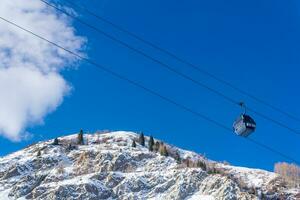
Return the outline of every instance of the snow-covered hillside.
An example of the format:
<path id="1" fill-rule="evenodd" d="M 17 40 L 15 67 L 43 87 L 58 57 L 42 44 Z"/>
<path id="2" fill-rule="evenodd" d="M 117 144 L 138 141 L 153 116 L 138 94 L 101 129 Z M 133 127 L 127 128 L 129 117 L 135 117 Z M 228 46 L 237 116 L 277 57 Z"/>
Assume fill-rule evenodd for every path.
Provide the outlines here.
<path id="1" fill-rule="evenodd" d="M 200 155 L 165 144 L 170 156 L 163 156 L 158 152 L 148 150 L 149 137 L 146 137 L 146 143 L 143 147 L 137 142 L 136 147 L 132 147 L 133 140 L 137 141 L 139 135 L 132 132 L 111 132 L 107 133 L 84 134 L 85 145 L 77 145 L 77 134 L 59 138 L 59 145 L 53 145 L 53 140 L 36 144 L 14 153 L 0 159 L 0 199 L 44 199 L 95 199 L 158 199 L 199 200 L 270 199 L 300 199 L 300 190 L 287 189 L 281 178 L 273 173 L 261 170 L 236 167 L 208 160 Z M 174 155 L 179 155 L 179 159 L 174 159 Z"/>

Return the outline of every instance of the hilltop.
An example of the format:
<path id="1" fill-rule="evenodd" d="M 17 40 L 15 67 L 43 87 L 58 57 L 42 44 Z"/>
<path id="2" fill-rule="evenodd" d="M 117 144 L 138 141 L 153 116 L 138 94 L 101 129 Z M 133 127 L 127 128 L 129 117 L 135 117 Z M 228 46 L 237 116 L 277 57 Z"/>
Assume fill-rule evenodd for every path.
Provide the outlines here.
<path id="1" fill-rule="evenodd" d="M 228 164 L 212 161 L 197 153 L 184 150 L 155 139 L 153 141 L 161 146 L 150 151 L 148 145 L 150 137 L 145 137 L 145 146 L 139 144 L 139 133 L 119 131 L 115 132 L 88 134 L 83 134 L 83 144 L 78 145 L 78 134 L 60 137 L 56 141 L 52 140 L 37 143 L 4 157 L 0 158 L 0 199 L 96 199 L 152 199 L 205 200 L 215 199 L 220 200 L 249 199 L 300 199 L 300 190 L 288 188 L 282 178 L 277 174 L 263 170 L 232 166 Z M 162 151 L 164 146 L 168 153 Z"/>

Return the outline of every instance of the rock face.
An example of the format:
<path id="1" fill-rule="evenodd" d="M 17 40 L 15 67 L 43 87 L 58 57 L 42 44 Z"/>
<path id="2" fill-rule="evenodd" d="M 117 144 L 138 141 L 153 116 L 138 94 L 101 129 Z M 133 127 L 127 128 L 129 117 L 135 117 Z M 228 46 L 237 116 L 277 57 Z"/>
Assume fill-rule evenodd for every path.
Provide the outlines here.
<path id="1" fill-rule="evenodd" d="M 61 200 L 82 199 L 112 199 L 136 200 L 140 199 L 191 200 L 209 200 L 213 199 L 220 200 L 285 199 L 290 200 L 299 199 L 300 190 L 286 188 L 285 184 L 279 176 L 273 173 L 261 170 L 235 167 L 208 160 L 198 154 L 180 149 L 166 144 L 170 157 L 162 156 L 157 152 L 150 152 L 147 147 L 149 140 L 146 136 L 146 143 L 145 147 L 138 144 L 132 148 L 132 141 L 138 138 L 137 134 L 130 132 L 112 132 L 103 134 L 97 133 L 84 136 L 85 145 L 77 145 L 77 135 L 73 135 L 59 138 L 59 145 L 53 145 L 51 141 L 41 142 L 9 155 L 0 159 L 0 199 L 33 199 L 48 200 L 57 199 Z"/>

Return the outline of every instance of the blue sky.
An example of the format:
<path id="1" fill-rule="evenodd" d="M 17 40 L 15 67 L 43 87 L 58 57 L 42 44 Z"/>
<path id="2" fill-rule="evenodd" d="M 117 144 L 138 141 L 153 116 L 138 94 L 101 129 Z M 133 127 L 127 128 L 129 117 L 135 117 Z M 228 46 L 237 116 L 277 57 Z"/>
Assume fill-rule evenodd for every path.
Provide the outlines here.
<path id="1" fill-rule="evenodd" d="M 85 2 L 79 1 L 100 15 L 152 42 L 184 58 L 217 76 L 262 99 L 295 115 L 300 116 L 298 88 L 300 84 L 299 75 L 300 71 L 298 66 L 300 62 L 299 51 L 300 20 L 299 5 L 298 1 L 239 1 L 235 0 L 229 1 L 214 0 L 210 1 L 161 1 L 157 0 L 147 1 L 95 0 Z M 28 141 L 15 143 L 0 137 L 1 155 L 5 155 L 21 148 L 33 142 L 76 132 L 81 128 L 88 132 L 102 129 L 143 131 L 146 135 L 150 135 L 180 147 L 202 153 L 214 160 L 225 160 L 235 165 L 261 168 L 272 170 L 274 163 L 285 159 L 251 143 L 206 121 L 202 120 L 139 89 L 100 71 L 82 62 L 77 69 L 63 71 L 64 78 L 74 87 L 71 94 L 66 97 L 62 105 L 54 112 L 47 116 L 43 125 L 31 127 L 28 131 L 35 135 Z M 77 34 L 88 38 L 87 53 L 91 59 L 143 84 L 152 89 L 230 127 L 234 119 L 240 114 L 241 110 L 218 96 L 200 87 L 173 74 L 156 64 L 79 24 L 75 23 Z M 300 129 L 299 123 L 277 113 L 196 71 L 191 69 L 161 53 L 156 51 L 103 23 L 79 11 L 81 18 L 159 59 L 171 65 L 178 70 L 225 93 L 238 101 L 243 100 L 248 105 L 298 130 Z M 257 131 L 250 137 L 297 159 L 300 153 L 299 142 L 300 136 L 292 133 L 253 114 L 257 124 Z"/>

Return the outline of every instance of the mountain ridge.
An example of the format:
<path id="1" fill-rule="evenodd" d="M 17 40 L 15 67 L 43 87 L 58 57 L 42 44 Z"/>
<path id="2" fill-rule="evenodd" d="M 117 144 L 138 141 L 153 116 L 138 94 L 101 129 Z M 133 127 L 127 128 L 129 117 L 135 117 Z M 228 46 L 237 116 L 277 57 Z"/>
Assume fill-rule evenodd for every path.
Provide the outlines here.
<path id="1" fill-rule="evenodd" d="M 221 200 L 246 199 L 287 199 L 292 200 L 300 198 L 300 189 L 288 189 L 284 181 L 277 174 L 263 170 L 238 167 L 210 160 L 201 155 L 191 151 L 184 150 L 155 139 L 159 144 L 166 146 L 169 156 L 163 156 L 159 150 L 149 151 L 148 145 L 149 137 L 145 137 L 145 146 L 139 145 L 139 134 L 133 132 L 118 131 L 105 133 L 84 134 L 84 145 L 78 145 L 78 134 L 69 135 L 58 138 L 59 143 L 55 145 L 52 140 L 37 143 L 16 152 L 0 158 L 0 200 L 5 199 L 123 199 L 182 199 L 191 200 L 195 199 L 204 200 L 216 199 Z M 131 147 L 134 140 L 137 147 Z"/>

